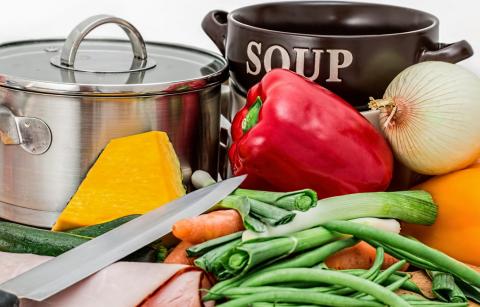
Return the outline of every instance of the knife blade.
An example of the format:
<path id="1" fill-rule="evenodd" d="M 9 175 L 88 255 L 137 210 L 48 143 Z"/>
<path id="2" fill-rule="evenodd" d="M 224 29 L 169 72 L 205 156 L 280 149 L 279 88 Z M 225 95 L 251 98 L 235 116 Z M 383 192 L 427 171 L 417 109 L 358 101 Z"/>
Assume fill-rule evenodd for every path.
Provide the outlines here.
<path id="1" fill-rule="evenodd" d="M 112 230 L 50 260 L 12 279 L 0 284 L 0 306 L 18 306 L 19 299 L 26 298 L 37 301 L 42 301 L 81 280 L 163 236 L 171 231 L 173 224 L 178 220 L 196 216 L 206 211 L 230 194 L 242 183 L 246 176 L 237 176 L 195 191 L 136 218 Z"/>

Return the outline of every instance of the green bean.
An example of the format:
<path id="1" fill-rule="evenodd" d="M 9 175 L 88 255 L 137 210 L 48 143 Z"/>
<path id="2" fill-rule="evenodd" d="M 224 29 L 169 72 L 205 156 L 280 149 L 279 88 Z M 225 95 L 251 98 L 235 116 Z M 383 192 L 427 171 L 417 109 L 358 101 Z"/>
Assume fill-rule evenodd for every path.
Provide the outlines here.
<path id="1" fill-rule="evenodd" d="M 446 303 L 434 301 L 410 301 L 408 302 L 412 305 L 411 306 L 431 307 L 467 307 L 468 305 L 468 303 Z"/>
<path id="2" fill-rule="evenodd" d="M 221 307 L 243 307 L 255 302 L 270 302 L 275 303 L 279 302 L 284 303 L 317 304 L 317 305 L 334 306 L 345 307 L 343 306 L 374 307 L 380 307 L 384 305 L 375 302 L 359 300 L 341 296 L 322 293 L 317 293 L 309 291 L 273 291 L 266 293 L 259 293 L 235 299 L 216 306 Z M 395 306 L 400 306 L 402 305 L 392 305 Z M 403 306 L 409 306 L 408 304 Z"/>
<path id="3" fill-rule="evenodd" d="M 323 261 L 333 254 L 339 251 L 352 246 L 358 243 L 358 239 L 350 238 L 348 239 L 340 240 L 329 243 L 319 247 L 307 252 L 301 254 L 292 258 L 281 261 L 267 267 L 260 272 L 262 272 L 274 270 L 282 268 L 292 268 L 307 267 L 311 267 Z"/>
<path id="4" fill-rule="evenodd" d="M 375 259 L 371 268 L 363 275 L 360 277 L 370 280 L 374 279 L 378 274 L 380 270 L 384 260 L 384 251 L 383 247 L 378 247 L 377 246 Z"/>
<path id="5" fill-rule="evenodd" d="M 384 260 L 384 252 L 383 248 L 380 247 L 376 249 L 376 256 L 371 268 L 360 275 L 358 276 L 364 279 L 371 280 L 376 277 L 376 276 L 380 270 Z M 341 286 L 334 286 L 330 292 L 331 294 L 344 295 L 350 294 L 356 292 L 355 290 Z"/>
<path id="6" fill-rule="evenodd" d="M 383 248 L 377 248 L 375 255 L 375 259 L 373 262 L 372 266 L 366 271 L 359 275 L 357 276 L 365 279 L 371 280 L 377 276 L 377 275 L 380 270 L 382 266 L 385 254 L 383 250 Z M 328 293 L 332 294 L 345 295 L 350 294 L 355 292 L 355 290 L 348 288 L 347 288 L 340 286 L 334 286 Z"/>
<path id="7" fill-rule="evenodd" d="M 391 247 L 373 240 L 366 240 L 366 242 L 375 247 L 382 246 L 384 247 L 386 252 L 392 256 L 398 259 L 406 259 L 405 254 L 406 253 L 402 254 L 397 251 L 399 250 L 394 249 Z M 428 269 L 435 268 L 437 267 L 429 263 L 422 260 L 421 261 L 417 261 L 415 260 L 419 257 L 413 258 L 413 257 L 408 259 L 408 262 L 415 266 L 420 267 L 418 268 L 427 267 Z"/>
<path id="8" fill-rule="evenodd" d="M 398 296 L 387 289 L 371 281 L 367 280 L 348 274 L 336 271 L 324 270 L 316 270 L 300 268 L 291 268 L 289 269 L 281 269 L 267 272 L 254 278 L 250 279 L 242 284 L 242 286 L 260 286 L 267 285 L 281 281 L 285 282 L 308 281 L 339 285 L 372 295 L 374 297 L 378 300 L 389 305 L 397 307 L 409 306 L 409 304 Z"/>
<path id="9" fill-rule="evenodd" d="M 427 246 L 415 240 L 410 239 L 394 233 L 379 230 L 370 226 L 364 225 L 357 223 L 346 221 L 331 221 L 324 224 L 325 227 L 333 231 L 353 235 L 358 238 L 363 239 L 370 239 L 403 251 L 423 259 L 442 269 L 440 271 L 449 272 L 461 279 L 475 286 L 480 287 L 480 274 L 466 265 L 452 258 L 441 252 Z"/>
<path id="10" fill-rule="evenodd" d="M 389 277 L 406 264 L 406 262 L 405 260 L 401 260 L 393 264 L 385 270 L 380 272 L 376 278 L 374 280 L 375 283 L 381 284 L 386 281 Z"/>
<path id="11" fill-rule="evenodd" d="M 358 243 L 358 239 L 350 238 L 348 239 L 338 240 L 324 245 L 299 255 L 292 258 L 286 259 L 270 265 L 252 273 L 245 277 L 240 284 L 251 278 L 254 278 L 259 275 L 269 271 L 285 268 L 291 268 L 312 267 L 318 263 L 323 261 L 333 254 L 345 248 L 350 247 Z"/>
<path id="12" fill-rule="evenodd" d="M 251 304 L 250 303 L 249 307 L 318 307 L 321 305 L 314 304 L 316 305 L 312 305 L 300 304 L 302 305 L 297 304 L 279 303 L 259 302 L 255 302 Z"/>
<path id="13" fill-rule="evenodd" d="M 411 278 L 410 276 L 405 276 L 396 281 L 391 284 L 387 285 L 385 288 L 393 292 L 399 289 L 405 282 Z M 359 298 L 367 300 L 375 300 L 375 298 L 370 295 L 367 295 L 363 293 L 361 293 L 354 296 L 352 297 L 355 298 Z"/>
<path id="14" fill-rule="evenodd" d="M 324 287 L 303 289 L 288 287 L 266 286 L 262 286 L 258 287 L 239 287 L 231 288 L 223 291 L 218 294 L 224 297 L 229 298 L 236 296 L 242 296 L 254 294 L 259 293 L 264 293 L 278 290 L 279 291 L 304 291 L 321 292 L 325 289 Z"/>
<path id="15" fill-rule="evenodd" d="M 409 301 L 429 301 L 429 300 L 422 296 L 413 294 L 402 294 L 404 295 L 400 295 L 404 300 Z"/>
<path id="16" fill-rule="evenodd" d="M 411 280 L 407 280 L 401 287 L 401 289 L 403 289 L 423 295 L 421 291 L 417 285 L 413 282 Z M 387 284 L 392 283 L 402 278 L 404 276 L 402 276 L 394 274 L 390 276 L 389 276 L 385 282 L 381 284 L 383 285 Z"/>
<path id="17" fill-rule="evenodd" d="M 319 269 L 329 269 L 325 262 L 321 262 L 317 264 L 312 267 L 312 268 Z"/>
<path id="18" fill-rule="evenodd" d="M 441 306 L 450 307 L 457 307 L 468 306 L 464 303 L 446 303 L 435 301 L 431 301 L 423 297 L 418 295 L 405 294 L 400 296 L 409 303 L 414 306 L 431 307 L 443 307 Z"/>
<path id="19" fill-rule="evenodd" d="M 409 280 L 402 285 L 402 289 L 409 290 L 409 291 L 421 294 L 421 291 L 416 284 Z M 401 278 L 407 274 L 408 273 L 398 271 L 388 277 L 387 280 L 380 284 L 388 283 L 386 284 L 388 284 L 393 282 Z M 367 270 L 359 269 L 349 269 L 345 270 L 340 270 L 340 272 L 342 272 L 357 276 L 361 276 Z M 380 274 L 383 272 L 382 270 Z"/>
<path id="20" fill-rule="evenodd" d="M 330 286 L 326 286 L 325 284 L 321 284 L 308 282 L 289 282 L 287 283 L 281 283 L 275 284 L 275 286 L 280 287 L 300 288 L 303 289 L 320 288 L 329 289 L 332 287 Z"/>
<path id="21" fill-rule="evenodd" d="M 386 286 L 386 288 L 393 292 L 399 289 L 405 282 L 411 278 L 412 277 L 408 275 Z"/>

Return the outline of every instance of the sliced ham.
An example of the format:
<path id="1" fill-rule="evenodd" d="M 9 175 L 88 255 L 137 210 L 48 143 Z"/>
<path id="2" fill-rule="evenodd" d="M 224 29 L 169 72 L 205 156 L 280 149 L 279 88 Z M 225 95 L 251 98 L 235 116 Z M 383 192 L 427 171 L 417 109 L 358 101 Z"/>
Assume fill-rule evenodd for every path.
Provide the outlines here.
<path id="1" fill-rule="evenodd" d="M 171 281 L 161 288 L 142 304 L 142 307 L 155 307 L 159 306 L 180 307 L 191 307 L 202 306 L 201 296 L 198 289 L 205 289 L 211 286 L 207 279 L 201 271 L 192 271 L 190 272 L 184 273 Z"/>
<path id="2" fill-rule="evenodd" d="M 169 264 L 118 262 L 85 279 L 42 302 L 36 302 L 28 300 L 22 300 L 21 307 L 37 307 L 41 306 L 56 307 L 99 307 L 106 306 L 131 307 L 140 305 L 151 306 L 172 306 L 193 307 L 202 306 L 199 289 L 204 279 L 203 272 L 189 266 Z M 12 278 L 50 259 L 49 257 L 26 254 L 0 253 L 0 283 Z M 161 302 L 172 302 L 166 305 Z M 175 305 L 178 301 L 182 305 Z"/>

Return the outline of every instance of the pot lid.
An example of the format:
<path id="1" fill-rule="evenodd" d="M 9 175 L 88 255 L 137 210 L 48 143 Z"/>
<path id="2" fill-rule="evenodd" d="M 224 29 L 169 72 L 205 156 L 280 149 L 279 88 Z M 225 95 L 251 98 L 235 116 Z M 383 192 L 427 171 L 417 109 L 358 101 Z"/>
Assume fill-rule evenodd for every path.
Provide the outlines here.
<path id="1" fill-rule="evenodd" d="M 14 42 L 0 45 L 0 86 L 45 93 L 76 95 L 131 95 L 168 94 L 195 90 L 225 81 L 228 76 L 226 60 L 214 53 L 192 47 L 175 44 L 145 42 L 139 32 L 128 21 L 107 15 L 97 15 L 87 19 L 74 28 L 66 40 L 55 39 Z M 87 34 L 97 27 L 107 23 L 118 24 L 126 33 L 130 40 L 102 39 L 84 39 Z"/>

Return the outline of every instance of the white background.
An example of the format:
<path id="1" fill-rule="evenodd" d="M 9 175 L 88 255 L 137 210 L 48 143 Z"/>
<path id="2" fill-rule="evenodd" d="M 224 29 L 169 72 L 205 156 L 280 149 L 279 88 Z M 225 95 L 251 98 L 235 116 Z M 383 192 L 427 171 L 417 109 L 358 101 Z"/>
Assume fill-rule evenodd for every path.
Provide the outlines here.
<path id="1" fill-rule="evenodd" d="M 115 15 L 127 19 L 136 26 L 147 40 L 176 42 L 193 45 L 207 49 L 216 50 L 213 44 L 203 32 L 200 26 L 201 20 L 210 9 L 221 9 L 230 11 L 236 8 L 250 4 L 262 2 L 249 0 L 110 0 L 79 0 L 1 0 L 0 5 L 0 42 L 24 39 L 65 37 L 68 33 L 78 22 L 91 15 L 103 13 Z M 461 64 L 480 74 L 480 0 L 363 0 L 367 2 L 378 2 L 405 6 L 427 11 L 440 18 L 440 38 L 442 42 L 448 43 L 467 38 L 478 54 Z M 111 25 L 104 25 L 94 36 L 105 36 L 122 37 L 125 33 Z"/>

